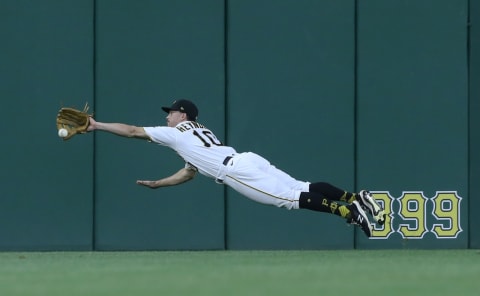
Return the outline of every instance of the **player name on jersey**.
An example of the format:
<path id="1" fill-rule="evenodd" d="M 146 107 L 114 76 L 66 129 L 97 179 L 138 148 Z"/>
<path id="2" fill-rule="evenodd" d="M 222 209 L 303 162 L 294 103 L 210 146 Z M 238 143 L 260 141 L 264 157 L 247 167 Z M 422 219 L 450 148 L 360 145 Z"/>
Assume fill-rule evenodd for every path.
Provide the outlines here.
<path id="1" fill-rule="evenodd" d="M 206 128 L 203 125 L 193 121 L 188 121 L 190 122 L 185 122 L 175 127 L 180 131 L 183 132 L 196 128 Z"/>

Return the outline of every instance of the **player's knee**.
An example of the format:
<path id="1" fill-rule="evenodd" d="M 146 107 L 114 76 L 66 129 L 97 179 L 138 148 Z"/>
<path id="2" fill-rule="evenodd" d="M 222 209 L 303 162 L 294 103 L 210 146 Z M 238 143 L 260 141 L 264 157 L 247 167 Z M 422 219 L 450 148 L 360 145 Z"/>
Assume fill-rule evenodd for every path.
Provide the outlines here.
<path id="1" fill-rule="evenodd" d="M 284 201 L 278 205 L 278 207 L 283 208 L 287 210 L 292 210 L 299 209 L 299 205 L 298 201 Z"/>

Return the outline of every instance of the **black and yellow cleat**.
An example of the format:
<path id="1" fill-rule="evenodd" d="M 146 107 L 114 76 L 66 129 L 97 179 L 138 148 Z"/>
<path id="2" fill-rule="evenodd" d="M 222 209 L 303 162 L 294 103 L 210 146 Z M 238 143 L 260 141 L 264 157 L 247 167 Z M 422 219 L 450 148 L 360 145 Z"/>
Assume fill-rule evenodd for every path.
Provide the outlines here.
<path id="1" fill-rule="evenodd" d="M 378 224 L 382 225 L 385 223 L 386 215 L 384 210 L 376 200 L 375 200 L 370 192 L 366 190 L 361 190 L 358 195 L 359 197 L 358 201 L 364 209 L 368 210 L 370 214 L 371 214 L 373 218 Z"/>
<path id="2" fill-rule="evenodd" d="M 364 232 L 367 236 L 367 237 L 371 237 L 373 228 L 366 214 L 358 201 L 353 201 L 353 203 L 347 206 L 350 211 L 350 214 L 348 220 L 347 218 L 347 223 L 351 224 L 355 224 L 359 226 Z"/>

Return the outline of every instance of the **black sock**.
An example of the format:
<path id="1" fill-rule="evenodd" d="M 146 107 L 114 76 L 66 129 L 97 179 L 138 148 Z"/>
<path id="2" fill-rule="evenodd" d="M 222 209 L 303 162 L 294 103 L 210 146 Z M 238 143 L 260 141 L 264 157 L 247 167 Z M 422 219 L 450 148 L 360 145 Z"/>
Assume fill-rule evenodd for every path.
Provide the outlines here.
<path id="1" fill-rule="evenodd" d="M 356 197 L 355 193 L 352 193 L 345 191 L 330 184 L 325 182 L 317 182 L 315 183 L 311 183 L 309 186 L 309 191 L 312 192 L 319 193 L 331 200 L 340 201 L 344 202 L 351 203 L 356 199 Z"/>
<path id="2" fill-rule="evenodd" d="M 349 218 L 350 211 L 345 205 L 341 205 L 334 201 L 327 198 L 322 195 L 317 193 L 307 192 L 302 192 L 299 199 L 299 207 L 303 209 L 308 209 L 310 210 L 322 212 L 334 214 L 340 216 L 344 218 Z"/>

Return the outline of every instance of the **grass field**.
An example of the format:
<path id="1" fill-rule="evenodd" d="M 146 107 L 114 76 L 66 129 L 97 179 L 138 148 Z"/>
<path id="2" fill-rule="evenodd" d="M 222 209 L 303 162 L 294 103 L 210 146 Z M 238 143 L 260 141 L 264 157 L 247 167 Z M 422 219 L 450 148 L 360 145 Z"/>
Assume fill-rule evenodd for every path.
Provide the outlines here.
<path id="1" fill-rule="evenodd" d="M 136 295 L 140 296 L 147 295 L 270 295 L 274 296 L 319 295 L 389 295 L 454 295 L 459 296 L 480 295 L 480 250 L 349 250 L 345 251 L 210 251 L 188 252 L 36 252 L 17 253 L 11 252 L 0 253 L 0 296 L 25 295 L 71 296 L 78 295 Z"/>

